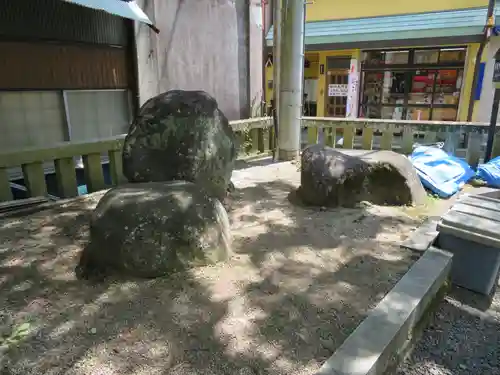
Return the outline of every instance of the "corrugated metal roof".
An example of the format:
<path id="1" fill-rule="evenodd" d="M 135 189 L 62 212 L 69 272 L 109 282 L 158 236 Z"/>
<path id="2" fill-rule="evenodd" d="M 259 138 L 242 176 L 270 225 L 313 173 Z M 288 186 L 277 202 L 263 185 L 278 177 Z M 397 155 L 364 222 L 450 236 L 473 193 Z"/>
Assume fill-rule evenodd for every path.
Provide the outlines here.
<path id="1" fill-rule="evenodd" d="M 447 11 L 387 16 L 340 20 L 307 22 L 305 29 L 305 41 L 307 45 L 334 43 L 346 43 L 391 40 L 400 40 L 422 38 L 468 36 L 481 35 L 486 21 L 487 8 L 472 8 L 467 9 Z M 272 46 L 273 32 L 272 27 L 267 36 L 267 45 Z"/>
<path id="2" fill-rule="evenodd" d="M 80 7 L 58 0 L 38 0 L 22 1 L 0 0 L 0 36 L 9 39 L 39 38 L 48 40 L 71 41 L 98 44 L 103 44 L 124 46 L 128 44 L 126 20 L 107 13 Z"/>

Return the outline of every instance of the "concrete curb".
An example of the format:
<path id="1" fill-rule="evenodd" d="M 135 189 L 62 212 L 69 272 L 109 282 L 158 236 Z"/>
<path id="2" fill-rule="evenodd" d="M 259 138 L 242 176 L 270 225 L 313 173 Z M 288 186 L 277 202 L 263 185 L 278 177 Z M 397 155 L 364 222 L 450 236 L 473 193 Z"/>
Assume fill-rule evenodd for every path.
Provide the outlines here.
<path id="1" fill-rule="evenodd" d="M 376 375 L 383 374 L 393 358 L 397 358 L 400 353 L 404 350 L 414 328 L 420 320 L 429 305 L 446 283 L 451 266 L 452 254 L 436 248 L 430 247 L 385 297 L 370 313 L 367 317 L 345 341 L 339 349 L 325 362 L 316 375 Z"/>

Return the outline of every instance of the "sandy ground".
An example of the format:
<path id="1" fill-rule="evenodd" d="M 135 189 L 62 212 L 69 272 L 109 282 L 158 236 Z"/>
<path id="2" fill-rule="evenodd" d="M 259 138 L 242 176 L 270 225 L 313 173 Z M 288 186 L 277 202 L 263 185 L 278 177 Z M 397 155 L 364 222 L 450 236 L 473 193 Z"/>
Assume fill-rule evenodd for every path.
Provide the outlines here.
<path id="1" fill-rule="evenodd" d="M 234 172 L 235 190 L 230 215 L 234 239 L 234 255 L 229 262 L 158 280 L 111 280 L 96 286 L 76 280 L 73 272 L 80 252 L 87 240 L 87 225 L 89 214 L 103 193 L 93 194 L 60 207 L 19 219 L 0 221 L 0 336 L 0 374 L 140 375 L 217 374 L 313 374 L 416 260 L 415 255 L 397 245 L 422 221 L 411 217 L 402 209 L 364 205 L 357 209 L 326 210 L 301 208 L 290 204 L 286 196 L 299 185 L 299 171 L 291 162 L 240 169 Z"/>

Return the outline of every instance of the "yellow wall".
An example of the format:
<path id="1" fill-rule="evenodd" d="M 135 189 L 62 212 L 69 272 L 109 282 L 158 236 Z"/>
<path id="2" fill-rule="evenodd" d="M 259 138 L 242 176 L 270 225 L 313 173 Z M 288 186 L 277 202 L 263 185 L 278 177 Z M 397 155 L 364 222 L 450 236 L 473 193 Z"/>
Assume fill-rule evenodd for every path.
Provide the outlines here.
<path id="1" fill-rule="evenodd" d="M 473 82 L 475 62 L 479 44 L 472 44 L 468 45 L 466 62 L 465 61 L 464 78 L 458 112 L 458 121 L 467 121 L 467 117 L 471 91 Z"/>
<path id="2" fill-rule="evenodd" d="M 319 65 L 324 65 L 325 69 L 323 74 L 319 74 L 318 70 L 318 89 L 317 98 L 316 105 L 317 103 L 316 116 L 319 117 L 324 117 L 325 103 L 324 93 L 326 81 L 326 66 L 327 56 L 332 53 L 337 53 L 337 55 L 341 55 L 343 51 L 323 51 L 319 53 Z"/>
<path id="3" fill-rule="evenodd" d="M 273 69 L 272 65 L 265 67 L 266 82 L 265 91 L 265 100 L 268 106 L 270 105 L 270 102 L 273 97 L 273 89 L 270 89 L 268 83 L 273 80 Z"/>
<path id="4" fill-rule="evenodd" d="M 305 58 L 309 61 L 310 65 L 306 68 L 304 70 L 304 78 L 307 79 L 311 79 L 318 78 L 319 72 L 319 53 L 309 52 L 305 54 Z"/>
<path id="5" fill-rule="evenodd" d="M 488 0 L 420 0 L 416 1 L 406 0 L 352 0 L 348 1 L 326 0 L 315 0 L 307 5 L 306 14 L 307 21 L 371 17 L 386 15 L 417 13 L 438 11 L 456 9 L 461 9 L 479 7 L 486 7 L 488 4 Z"/>
<path id="6" fill-rule="evenodd" d="M 308 53 L 304 56 L 310 62 L 310 66 L 304 69 L 304 79 L 311 79 L 318 78 L 319 74 L 319 54 L 314 52 Z M 273 80 L 273 68 L 271 64 L 270 66 L 266 67 L 266 84 L 265 101 L 269 104 L 273 96 L 273 90 L 268 87 L 268 82 Z"/>

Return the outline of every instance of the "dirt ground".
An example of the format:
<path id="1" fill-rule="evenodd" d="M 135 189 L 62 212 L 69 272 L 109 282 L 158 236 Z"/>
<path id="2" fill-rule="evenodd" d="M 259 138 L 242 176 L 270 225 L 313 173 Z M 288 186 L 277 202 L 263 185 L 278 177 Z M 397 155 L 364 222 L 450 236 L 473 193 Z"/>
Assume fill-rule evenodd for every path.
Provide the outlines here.
<path id="1" fill-rule="evenodd" d="M 296 166 L 289 162 L 269 165 L 243 166 L 232 175 L 235 187 L 230 215 L 234 240 L 234 255 L 229 262 L 158 280 L 111 280 L 95 285 L 75 279 L 74 270 L 80 252 L 87 240 L 87 224 L 90 212 L 103 194 L 98 193 L 75 200 L 63 206 L 22 218 L 5 220 L 0 225 L 0 339 L 0 374 L 91 375 L 271 374 L 276 375 L 313 374 L 410 267 L 417 255 L 399 247 L 399 243 L 420 223 L 425 210 L 411 216 L 403 209 L 365 205 L 356 209 L 320 210 L 292 206 L 286 196 L 299 185 L 300 176 Z"/>

